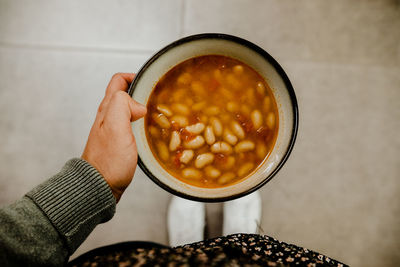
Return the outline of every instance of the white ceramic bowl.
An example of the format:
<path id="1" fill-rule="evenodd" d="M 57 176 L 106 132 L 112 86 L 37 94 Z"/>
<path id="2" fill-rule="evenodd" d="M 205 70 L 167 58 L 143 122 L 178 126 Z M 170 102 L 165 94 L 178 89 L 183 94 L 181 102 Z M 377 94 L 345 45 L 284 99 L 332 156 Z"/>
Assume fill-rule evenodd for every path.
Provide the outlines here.
<path id="1" fill-rule="evenodd" d="M 243 62 L 255 69 L 267 82 L 271 88 L 278 106 L 279 116 L 279 128 L 276 143 L 267 160 L 254 172 L 247 178 L 235 184 L 219 188 L 202 188 L 187 184 L 175 178 L 161 166 L 153 155 L 146 138 L 144 120 L 143 118 L 133 123 L 133 131 L 136 138 L 139 157 L 138 163 L 142 170 L 157 184 L 171 193 L 188 199 L 209 202 L 214 202 L 230 200 L 249 194 L 267 183 L 279 170 L 283 166 L 289 155 L 295 142 L 298 125 L 298 111 L 296 97 L 292 86 L 286 74 L 279 64 L 263 49 L 248 41 L 231 35 L 210 33 L 191 36 L 175 41 L 158 52 L 147 61 L 137 74 L 128 91 L 133 98 L 142 103 L 147 103 L 151 93 L 159 79 L 174 66 L 192 57 L 214 54 L 228 56 Z"/>

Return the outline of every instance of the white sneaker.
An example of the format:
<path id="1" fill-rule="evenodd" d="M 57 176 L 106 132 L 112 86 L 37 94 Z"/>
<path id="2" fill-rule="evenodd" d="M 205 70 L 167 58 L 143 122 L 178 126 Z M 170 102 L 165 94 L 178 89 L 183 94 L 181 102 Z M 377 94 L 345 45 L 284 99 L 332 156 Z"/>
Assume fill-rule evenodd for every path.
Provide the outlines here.
<path id="1" fill-rule="evenodd" d="M 259 226 L 261 222 L 261 215 L 262 203 L 260 195 L 258 191 L 255 192 L 241 198 L 224 203 L 223 213 L 224 217 L 223 222 L 223 234 L 224 236 L 237 233 L 244 233 L 253 234 L 258 233 Z"/>
<path id="2" fill-rule="evenodd" d="M 186 244 L 200 241 L 204 240 L 205 214 L 205 204 L 200 202 L 192 201 L 174 196 L 173 197 L 170 202 L 168 209 L 168 219 L 167 217 L 169 240 L 169 244 L 173 247 Z"/>

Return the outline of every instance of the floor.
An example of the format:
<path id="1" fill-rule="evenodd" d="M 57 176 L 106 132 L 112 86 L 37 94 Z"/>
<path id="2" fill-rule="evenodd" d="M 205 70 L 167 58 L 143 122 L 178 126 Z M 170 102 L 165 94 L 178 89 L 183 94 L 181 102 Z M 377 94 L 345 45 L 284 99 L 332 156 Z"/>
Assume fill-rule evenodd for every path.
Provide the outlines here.
<path id="1" fill-rule="evenodd" d="M 107 82 L 114 72 L 135 72 L 156 51 L 172 41 L 191 34 L 205 32 L 223 32 L 243 37 L 261 46 L 279 61 L 292 81 L 299 101 L 300 125 L 297 142 L 289 160 L 277 176 L 261 190 L 263 202 L 263 215 L 261 227 L 265 233 L 281 240 L 319 251 L 353 266 L 397 266 L 400 259 L 400 57 L 400 0 L 365 1 L 349 0 L 327 1 L 252 0 L 202 0 L 100 1 L 0 0 L 0 205 L 8 204 L 17 199 L 34 186 L 58 171 L 69 158 L 80 156 Z M 166 209 L 170 195 L 154 184 L 138 169 L 132 184 L 117 207 L 117 213 L 111 221 L 98 227 L 73 256 L 99 246 L 127 240 L 148 240 L 167 244 Z M 210 206 L 211 214 L 220 217 L 220 206 Z"/>

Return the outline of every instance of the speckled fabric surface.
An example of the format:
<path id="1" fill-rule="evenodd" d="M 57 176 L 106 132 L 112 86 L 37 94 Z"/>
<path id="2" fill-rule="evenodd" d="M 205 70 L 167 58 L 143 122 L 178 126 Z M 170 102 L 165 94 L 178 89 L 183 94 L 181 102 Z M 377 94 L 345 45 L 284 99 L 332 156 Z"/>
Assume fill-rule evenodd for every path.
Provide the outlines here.
<path id="1" fill-rule="evenodd" d="M 70 262 L 69 266 L 296 266 L 348 266 L 321 254 L 301 247 L 281 242 L 265 235 L 247 234 L 236 234 L 228 236 L 210 239 L 203 241 L 173 248 L 167 247 L 153 243 L 139 242 L 135 242 L 123 243 L 97 249 L 89 252 Z"/>

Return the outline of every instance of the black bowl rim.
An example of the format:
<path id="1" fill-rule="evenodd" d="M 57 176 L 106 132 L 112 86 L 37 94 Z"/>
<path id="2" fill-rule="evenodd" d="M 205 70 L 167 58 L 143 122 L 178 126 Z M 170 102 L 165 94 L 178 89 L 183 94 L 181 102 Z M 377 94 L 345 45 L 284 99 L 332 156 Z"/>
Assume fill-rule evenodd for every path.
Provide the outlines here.
<path id="1" fill-rule="evenodd" d="M 220 202 L 227 201 L 239 198 L 249 194 L 259 189 L 272 179 L 283 166 L 287 160 L 293 149 L 296 139 L 298 130 L 299 118 L 297 99 L 292 85 L 284 70 L 274 58 L 262 48 L 249 41 L 239 37 L 227 34 L 219 33 L 203 33 L 189 36 L 179 39 L 166 46 L 154 54 L 140 69 L 136 75 L 128 90 L 128 94 L 132 97 L 135 88 L 138 81 L 149 66 L 163 54 L 173 48 L 182 44 L 203 39 L 220 39 L 234 42 L 244 46 L 256 52 L 271 64 L 282 78 L 288 91 L 292 103 L 293 113 L 293 129 L 289 145 L 282 159 L 272 173 L 261 182 L 255 186 L 243 192 L 231 196 L 214 198 L 208 198 L 193 196 L 180 192 L 170 187 L 163 183 L 156 177 L 152 173 L 146 166 L 141 159 L 140 155 L 138 155 L 138 165 L 143 171 L 152 181 L 165 190 L 177 196 L 194 201 L 209 202 Z"/>

